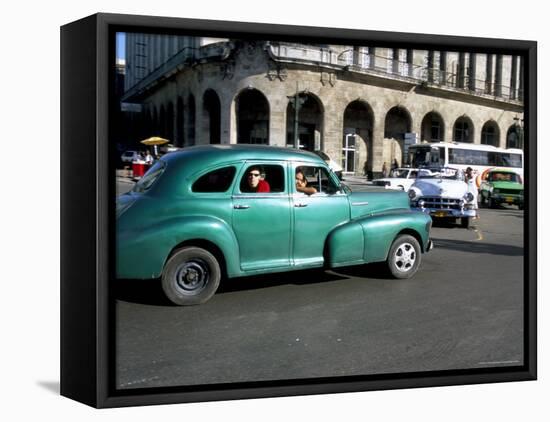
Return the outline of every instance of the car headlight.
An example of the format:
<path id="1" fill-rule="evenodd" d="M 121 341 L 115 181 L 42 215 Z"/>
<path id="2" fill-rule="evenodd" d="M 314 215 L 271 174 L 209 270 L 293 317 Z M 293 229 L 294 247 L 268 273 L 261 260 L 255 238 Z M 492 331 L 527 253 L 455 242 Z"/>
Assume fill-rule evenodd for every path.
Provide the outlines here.
<path id="1" fill-rule="evenodd" d="M 494 189 L 493 188 L 492 193 L 496 194 L 500 193 L 499 189 Z"/>
<path id="2" fill-rule="evenodd" d="M 416 198 L 417 194 L 415 190 L 413 189 L 412 189 L 408 191 L 408 195 L 411 200 L 414 200 Z"/>
<path id="3" fill-rule="evenodd" d="M 471 192 L 467 192 L 464 196 L 464 199 L 468 202 L 469 202 L 473 201 L 474 197 L 474 196 Z"/>

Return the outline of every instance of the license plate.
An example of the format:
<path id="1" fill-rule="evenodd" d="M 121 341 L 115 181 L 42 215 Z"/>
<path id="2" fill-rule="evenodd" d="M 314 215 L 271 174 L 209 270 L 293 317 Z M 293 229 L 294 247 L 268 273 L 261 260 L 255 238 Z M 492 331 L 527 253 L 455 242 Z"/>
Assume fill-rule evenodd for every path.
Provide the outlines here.
<path id="1" fill-rule="evenodd" d="M 513 203 L 514 201 L 515 200 L 511 197 L 506 197 L 505 200 L 507 203 Z"/>
<path id="2" fill-rule="evenodd" d="M 446 211 L 438 211 L 433 214 L 436 217 L 446 217 L 448 215 Z"/>

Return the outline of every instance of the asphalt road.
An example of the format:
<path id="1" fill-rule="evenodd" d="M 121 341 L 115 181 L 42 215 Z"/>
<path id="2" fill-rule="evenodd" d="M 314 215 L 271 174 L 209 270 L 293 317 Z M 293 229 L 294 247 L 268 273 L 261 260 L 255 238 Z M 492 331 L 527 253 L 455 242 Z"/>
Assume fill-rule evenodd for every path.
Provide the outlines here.
<path id="1" fill-rule="evenodd" d="M 436 248 L 424 256 L 419 272 L 411 280 L 394 280 L 386 277 L 376 264 L 335 271 L 304 271 L 238 279 L 225 282 L 215 296 L 205 304 L 193 307 L 174 307 L 164 298 L 159 281 L 116 281 L 116 384 L 120 389 L 219 383 L 457 369 L 518 365 L 523 362 L 523 212 L 510 208 L 496 210 L 482 209 L 480 219 L 468 230 L 452 225 L 436 225 L 431 233 Z"/>

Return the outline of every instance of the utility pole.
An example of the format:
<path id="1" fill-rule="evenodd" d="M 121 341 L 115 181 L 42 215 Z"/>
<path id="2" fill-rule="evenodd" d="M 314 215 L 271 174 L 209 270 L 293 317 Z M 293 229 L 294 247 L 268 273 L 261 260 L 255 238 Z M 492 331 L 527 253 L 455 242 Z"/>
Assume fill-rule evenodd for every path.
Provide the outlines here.
<path id="1" fill-rule="evenodd" d="M 299 149 L 300 146 L 299 141 L 299 112 L 301 108 L 305 102 L 307 98 L 300 98 L 300 94 L 298 90 L 298 83 L 297 81 L 295 93 L 293 97 L 288 97 L 290 102 L 294 108 L 294 148 Z"/>

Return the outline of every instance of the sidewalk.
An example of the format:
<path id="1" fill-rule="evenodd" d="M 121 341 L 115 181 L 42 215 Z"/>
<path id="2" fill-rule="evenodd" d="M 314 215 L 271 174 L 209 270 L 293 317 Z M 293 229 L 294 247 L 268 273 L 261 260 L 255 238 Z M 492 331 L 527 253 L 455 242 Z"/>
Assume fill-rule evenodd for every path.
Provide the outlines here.
<path id="1" fill-rule="evenodd" d="M 121 169 L 117 169 L 116 172 L 116 181 L 119 182 L 133 184 L 136 182 L 133 178 L 132 172 L 128 170 Z"/>
<path id="2" fill-rule="evenodd" d="M 343 178 L 343 182 L 345 183 L 358 184 L 368 184 L 368 185 L 372 184 L 372 182 L 367 180 L 365 176 L 348 175 L 344 175 Z"/>

